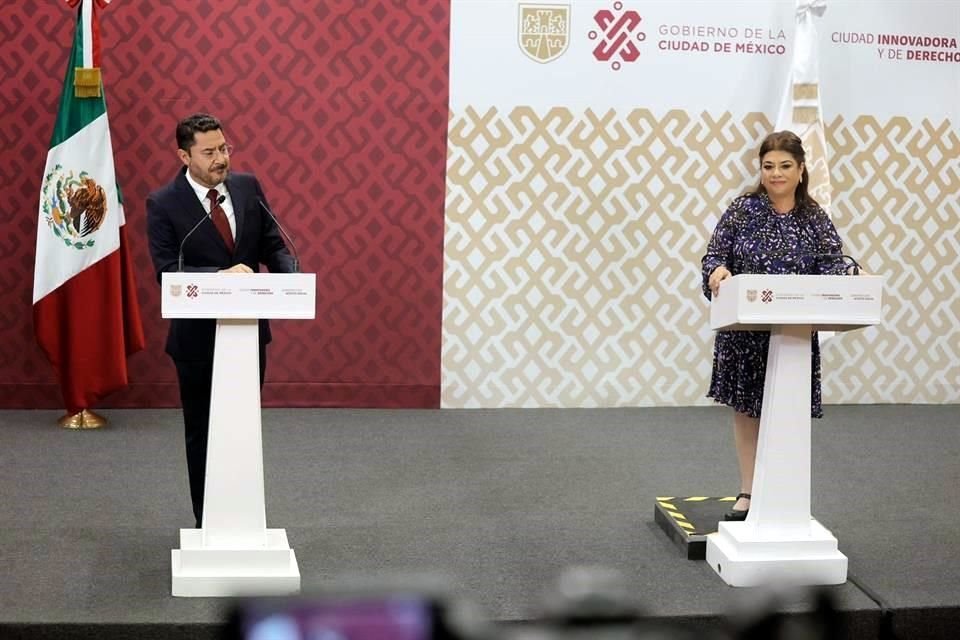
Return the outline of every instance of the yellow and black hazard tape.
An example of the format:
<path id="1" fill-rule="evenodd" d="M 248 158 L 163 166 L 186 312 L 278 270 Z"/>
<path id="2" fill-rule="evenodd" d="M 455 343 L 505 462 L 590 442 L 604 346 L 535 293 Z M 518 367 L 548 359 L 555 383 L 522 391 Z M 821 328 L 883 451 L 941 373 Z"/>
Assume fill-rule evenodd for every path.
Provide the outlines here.
<path id="1" fill-rule="evenodd" d="M 693 560 L 701 560 L 705 558 L 707 536 L 717 531 L 718 522 L 722 520 L 731 503 L 735 501 L 735 497 L 720 497 L 694 496 L 683 497 L 671 496 L 657 496 L 655 508 L 655 521 L 666 534 L 671 539 L 685 550 L 687 558 Z"/>
<path id="2" fill-rule="evenodd" d="M 675 497 L 657 497 L 657 502 L 668 515 L 674 519 L 676 525 L 689 532 L 694 532 L 696 528 L 673 503 L 677 501 Z"/>
<path id="3" fill-rule="evenodd" d="M 662 511 L 671 517 L 676 525 L 682 529 L 688 536 L 700 536 L 716 531 L 716 520 L 711 518 L 705 522 L 702 518 L 690 517 L 690 507 L 696 505 L 710 505 L 718 503 L 727 503 L 736 501 L 736 497 L 720 497 L 694 496 L 685 497 L 665 496 L 661 497 L 657 496 L 656 500 Z"/>

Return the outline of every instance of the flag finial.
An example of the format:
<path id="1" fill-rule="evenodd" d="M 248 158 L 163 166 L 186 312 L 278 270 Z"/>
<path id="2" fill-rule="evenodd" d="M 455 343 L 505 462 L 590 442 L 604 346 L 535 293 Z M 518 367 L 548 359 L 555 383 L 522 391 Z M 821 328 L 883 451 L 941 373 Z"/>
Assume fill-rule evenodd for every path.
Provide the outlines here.
<path id="1" fill-rule="evenodd" d="M 82 0 L 65 0 L 70 8 L 74 8 L 79 5 Z M 113 0 L 94 0 L 100 8 L 103 8 Z"/>
<path id="2" fill-rule="evenodd" d="M 827 5 L 826 0 L 797 0 L 797 8 L 796 12 L 798 21 L 810 16 L 822 17 L 826 11 Z"/>

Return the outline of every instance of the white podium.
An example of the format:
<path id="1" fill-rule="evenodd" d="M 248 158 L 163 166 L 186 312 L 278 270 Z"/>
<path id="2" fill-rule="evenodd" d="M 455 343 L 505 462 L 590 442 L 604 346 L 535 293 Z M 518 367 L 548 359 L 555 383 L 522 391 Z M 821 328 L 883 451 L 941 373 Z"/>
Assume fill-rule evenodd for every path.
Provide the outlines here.
<path id="1" fill-rule="evenodd" d="M 214 359 L 202 529 L 180 529 L 180 549 L 172 549 L 172 596 L 220 596 L 289 594 L 299 592 L 300 576 L 294 551 L 289 547 L 285 530 L 266 528 L 261 428 L 258 319 L 310 319 L 315 317 L 315 274 L 164 273 L 162 277 L 161 310 L 163 318 L 217 319 Z"/>
<path id="2" fill-rule="evenodd" d="M 707 536 L 706 561 L 726 583 L 737 587 L 772 584 L 817 585 L 841 584 L 847 580 L 847 558 L 838 549 L 837 539 L 811 516 L 810 502 L 811 488 L 811 332 L 817 330 L 845 331 L 881 323 L 883 278 L 874 276 L 758 275 L 744 273 L 722 282 L 719 295 L 711 301 L 711 328 L 715 330 L 771 330 L 751 506 L 745 522 L 719 522 L 718 531 Z"/>

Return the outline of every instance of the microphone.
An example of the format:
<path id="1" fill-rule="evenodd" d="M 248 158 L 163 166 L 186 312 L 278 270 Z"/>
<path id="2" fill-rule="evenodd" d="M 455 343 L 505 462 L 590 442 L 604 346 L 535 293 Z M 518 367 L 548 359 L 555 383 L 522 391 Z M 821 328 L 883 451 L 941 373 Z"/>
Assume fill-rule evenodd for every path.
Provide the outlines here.
<path id="1" fill-rule="evenodd" d="M 262 200 L 258 198 L 258 203 L 274 222 L 283 235 L 290 244 L 293 252 L 293 272 L 297 273 L 301 272 L 299 268 L 300 264 L 295 244 L 279 222 L 277 218 Z"/>
<path id="2" fill-rule="evenodd" d="M 811 259 L 817 264 L 830 260 L 838 260 L 848 264 L 853 268 L 853 275 L 859 275 L 862 268 L 860 264 L 851 256 L 847 254 L 831 252 L 813 252 L 790 250 L 776 252 L 763 254 L 757 257 L 763 257 L 782 260 L 799 268 L 805 259 Z M 750 263 L 745 261 L 745 266 L 754 268 L 761 267 L 766 263 L 760 262 L 756 262 Z M 762 273 L 762 271 L 744 270 L 743 273 Z M 749 257 L 753 257 L 752 253 Z"/>
<path id="3" fill-rule="evenodd" d="M 826 259 L 837 259 L 843 261 L 848 261 L 853 268 L 853 275 L 859 275 L 861 267 L 857 261 L 851 256 L 847 254 L 828 252 L 813 252 L 802 254 L 814 258 L 815 261 L 819 262 Z M 814 247 L 821 248 L 823 245 L 820 234 L 815 227 L 808 229 L 807 225 L 801 223 L 800 229 L 808 241 L 812 243 Z M 811 236 L 810 231 L 817 237 L 815 241 Z"/>
<path id="4" fill-rule="evenodd" d="M 205 220 L 212 219 L 210 213 L 206 213 L 185 235 L 180 244 L 178 259 L 178 272 L 183 272 L 184 248 L 186 241 L 197 229 Z M 218 198 L 216 204 L 219 205 L 225 201 L 226 197 L 221 194 Z"/>
<path id="5" fill-rule="evenodd" d="M 814 253 L 809 255 L 819 262 L 821 259 L 833 259 L 840 260 L 844 262 L 849 262 L 851 267 L 853 268 L 853 275 L 860 275 L 861 265 L 851 256 L 847 254 L 837 253 Z"/>

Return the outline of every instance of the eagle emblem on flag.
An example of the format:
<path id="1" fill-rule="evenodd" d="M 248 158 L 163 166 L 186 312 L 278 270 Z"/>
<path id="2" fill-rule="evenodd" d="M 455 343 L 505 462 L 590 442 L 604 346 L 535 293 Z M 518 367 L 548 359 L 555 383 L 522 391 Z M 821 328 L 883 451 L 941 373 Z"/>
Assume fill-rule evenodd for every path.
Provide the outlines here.
<path id="1" fill-rule="evenodd" d="M 81 250 L 95 246 L 95 240 L 91 237 L 103 224 L 107 211 L 107 197 L 104 189 L 87 172 L 81 171 L 78 176 L 72 171 L 64 171 L 62 165 L 57 164 L 45 177 L 42 190 L 41 206 L 47 225 L 57 237 L 64 242 L 66 246 Z"/>

